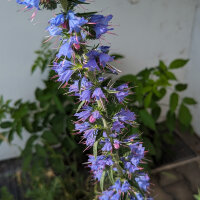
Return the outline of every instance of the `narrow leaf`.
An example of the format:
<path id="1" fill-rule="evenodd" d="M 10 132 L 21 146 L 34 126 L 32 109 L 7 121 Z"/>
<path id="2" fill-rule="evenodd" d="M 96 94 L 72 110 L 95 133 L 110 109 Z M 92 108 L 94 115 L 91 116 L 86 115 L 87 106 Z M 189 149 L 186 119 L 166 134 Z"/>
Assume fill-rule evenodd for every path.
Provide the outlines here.
<path id="1" fill-rule="evenodd" d="M 107 172 L 103 171 L 100 182 L 100 187 L 103 193 L 104 188 L 103 190 L 104 185 L 104 182 L 106 173 Z"/>
<path id="2" fill-rule="evenodd" d="M 170 64 L 169 69 L 176 69 L 184 67 L 188 62 L 190 60 L 186 59 L 187 60 L 183 59 L 177 59 L 175 60 Z"/>
<path id="3" fill-rule="evenodd" d="M 197 101 L 194 99 L 189 97 L 185 97 L 183 100 L 184 103 L 189 105 L 193 105 L 197 104 Z"/>
<path id="4" fill-rule="evenodd" d="M 177 93 L 172 93 L 170 97 L 170 109 L 172 113 L 175 111 L 178 105 L 178 103 L 179 97 Z"/>

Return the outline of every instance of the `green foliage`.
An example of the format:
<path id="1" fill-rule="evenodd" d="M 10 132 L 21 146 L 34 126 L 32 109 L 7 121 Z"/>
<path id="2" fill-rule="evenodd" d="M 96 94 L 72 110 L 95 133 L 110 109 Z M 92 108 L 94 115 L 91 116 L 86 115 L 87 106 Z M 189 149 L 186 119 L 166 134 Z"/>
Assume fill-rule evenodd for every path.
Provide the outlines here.
<path id="1" fill-rule="evenodd" d="M 59 90 L 59 84 L 49 79 L 44 80 L 44 88 L 36 88 L 35 93 L 35 101 L 31 102 L 29 101 L 23 102 L 21 99 L 12 103 L 9 101 L 4 102 L 2 96 L 0 99 L 0 126 L 2 131 L 0 137 L 0 139 L 12 143 L 15 133 L 21 138 L 23 130 L 29 134 L 29 138 L 26 143 L 25 147 L 22 151 L 21 155 L 23 168 L 21 178 L 22 179 L 21 186 L 27 189 L 25 195 L 27 199 L 38 200 L 53 200 L 57 199 L 62 200 L 66 199 L 71 200 L 78 199 L 82 200 L 87 199 L 91 199 L 93 187 L 89 182 L 87 169 L 81 164 L 87 161 L 87 156 L 83 154 L 83 146 L 78 144 L 81 139 L 72 134 L 74 128 L 72 123 L 73 119 L 73 115 L 77 107 L 74 103 L 74 98 L 67 95 L 63 95 L 63 90 Z M 42 44 L 42 50 L 36 52 L 38 56 L 32 68 L 32 73 L 38 68 L 42 72 L 48 69 L 48 66 L 51 62 L 53 51 L 48 50 L 49 46 L 48 44 Z M 49 77 L 55 76 L 51 70 Z"/>
<path id="2" fill-rule="evenodd" d="M 0 200 L 14 200 L 13 194 L 12 196 L 6 187 L 2 187 L 0 190 Z"/>
<path id="3" fill-rule="evenodd" d="M 176 124 L 179 124 L 182 130 L 192 132 L 192 128 L 191 124 L 192 120 L 192 117 L 189 106 L 194 105 L 197 103 L 193 98 L 189 97 L 182 97 L 181 92 L 187 89 L 188 85 L 179 82 L 176 76 L 173 72 L 173 70 L 181 68 L 188 62 L 188 60 L 178 59 L 174 61 L 168 66 L 162 61 L 160 61 L 159 65 L 155 67 L 145 69 L 141 71 L 135 75 L 127 75 L 123 76 L 118 80 L 118 84 L 125 82 L 129 82 L 134 94 L 129 96 L 129 100 L 127 106 L 134 111 L 136 111 L 140 125 L 139 130 L 142 130 L 143 133 L 144 143 L 149 151 L 149 154 L 153 159 L 155 163 L 162 162 L 161 158 L 164 153 L 167 153 L 166 146 L 165 144 L 173 144 L 174 142 L 173 132 L 174 132 L 176 128 Z M 165 103 L 167 93 L 170 93 L 168 104 L 164 104 L 162 100 L 165 98 Z M 162 112 L 162 118 L 160 117 Z"/>
<path id="4" fill-rule="evenodd" d="M 198 194 L 195 194 L 194 196 L 195 200 L 200 200 L 200 190 L 198 190 Z"/>

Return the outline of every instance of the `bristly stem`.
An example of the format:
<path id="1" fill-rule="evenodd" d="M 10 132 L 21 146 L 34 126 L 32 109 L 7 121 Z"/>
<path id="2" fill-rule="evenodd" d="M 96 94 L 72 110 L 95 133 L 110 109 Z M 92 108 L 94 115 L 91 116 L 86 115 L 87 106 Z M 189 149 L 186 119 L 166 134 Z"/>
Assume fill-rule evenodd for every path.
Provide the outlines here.
<path id="1" fill-rule="evenodd" d="M 59 0 L 64 11 L 65 12 L 67 13 L 68 9 L 68 0 Z"/>

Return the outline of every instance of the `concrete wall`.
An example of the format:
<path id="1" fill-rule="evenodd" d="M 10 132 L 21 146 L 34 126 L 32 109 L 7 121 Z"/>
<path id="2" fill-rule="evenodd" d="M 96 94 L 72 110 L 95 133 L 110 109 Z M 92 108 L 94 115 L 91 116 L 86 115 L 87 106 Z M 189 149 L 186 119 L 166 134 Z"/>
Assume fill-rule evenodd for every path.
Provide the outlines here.
<path id="1" fill-rule="evenodd" d="M 121 61 L 121 68 L 124 74 L 129 73 L 134 73 L 147 66 L 155 66 L 161 58 L 168 63 L 176 58 L 192 58 L 192 60 L 188 65 L 188 69 L 176 71 L 180 80 L 187 80 L 190 84 L 188 95 L 194 96 L 199 99 L 198 76 L 199 70 L 198 63 L 200 48 L 200 40 L 198 36 L 200 35 L 200 11 L 196 8 L 197 4 L 197 0 L 110 0 L 96 0 L 92 6 L 88 9 L 100 11 L 105 14 L 114 14 L 113 25 L 116 25 L 115 32 L 119 36 L 108 36 L 106 40 L 112 43 L 112 51 L 125 55 L 126 58 Z M 37 85 L 42 85 L 40 72 L 30 76 L 30 67 L 35 57 L 33 51 L 39 48 L 40 42 L 45 34 L 44 30 L 52 13 L 48 12 L 42 12 L 37 15 L 36 20 L 37 24 L 29 23 L 30 12 L 16 12 L 20 7 L 16 5 L 14 0 L 10 2 L 2 1 L 0 9 L 0 22 L 1 26 L 0 37 L 0 55 L 1 63 L 0 67 L 1 71 L 0 76 L 0 94 L 4 95 L 5 99 L 13 99 L 24 98 L 25 100 L 34 98 L 33 92 Z M 9 147 L 5 144 L 0 146 L 0 159 L 3 159 L 17 156 L 19 152 L 16 146 Z M 194 124 L 196 129 L 200 134 L 200 128 L 197 117 L 200 115 L 200 109 L 198 106 L 193 112 L 195 119 Z M 23 147 L 23 143 L 17 137 L 14 142 L 19 146 Z M 130 1 L 137 2 L 131 5 Z"/>

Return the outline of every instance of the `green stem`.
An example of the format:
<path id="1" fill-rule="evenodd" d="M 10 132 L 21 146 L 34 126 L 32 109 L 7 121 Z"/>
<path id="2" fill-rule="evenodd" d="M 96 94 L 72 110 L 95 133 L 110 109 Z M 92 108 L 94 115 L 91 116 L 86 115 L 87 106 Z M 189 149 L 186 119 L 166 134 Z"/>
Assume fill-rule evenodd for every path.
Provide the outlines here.
<path id="1" fill-rule="evenodd" d="M 119 158 L 118 151 L 116 155 L 113 155 L 111 152 L 111 154 L 115 161 L 115 163 L 119 172 L 120 176 L 124 177 L 123 176 L 123 171 L 120 165 L 119 164 L 120 160 Z M 110 139 L 112 145 L 113 147 L 113 138 L 110 137 L 111 129 L 108 125 L 106 120 L 103 116 L 102 119 L 102 121 L 107 134 L 109 139 Z M 102 99 L 101 99 L 97 101 L 98 107 L 104 110 L 105 112 L 105 107 L 103 103 Z"/>
<path id="2" fill-rule="evenodd" d="M 64 11 L 67 13 L 68 9 L 68 0 L 59 0 Z"/>

